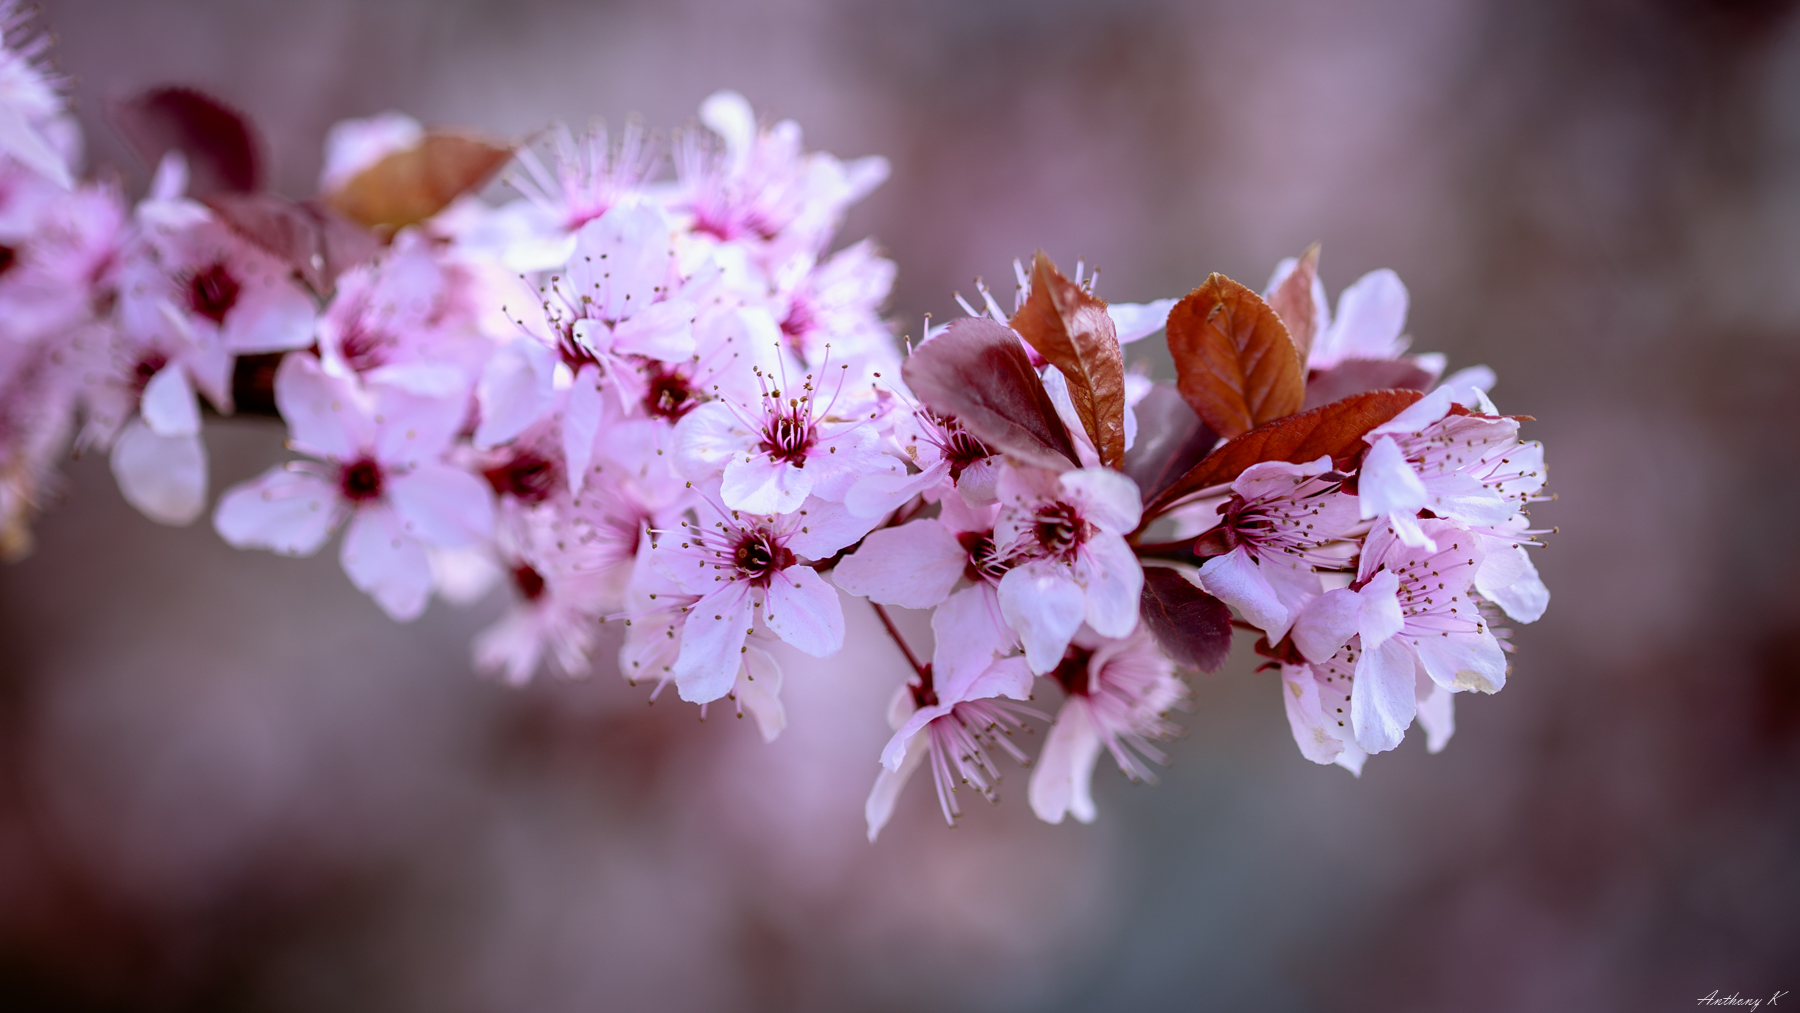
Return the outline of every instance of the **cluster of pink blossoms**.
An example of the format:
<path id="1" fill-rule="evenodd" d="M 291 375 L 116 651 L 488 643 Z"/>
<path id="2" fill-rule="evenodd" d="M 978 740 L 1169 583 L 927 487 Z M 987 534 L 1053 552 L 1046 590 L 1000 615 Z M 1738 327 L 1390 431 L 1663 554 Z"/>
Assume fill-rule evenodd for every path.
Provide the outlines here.
<path id="1" fill-rule="evenodd" d="M 866 817 L 874 838 L 913 772 L 928 765 L 947 820 L 963 787 L 992 798 L 1006 764 L 1029 764 L 1028 802 L 1045 821 L 1095 818 L 1090 778 L 1104 750 L 1131 779 L 1146 779 L 1187 693 L 1181 671 L 1219 667 L 1238 628 L 1256 633 L 1304 756 L 1359 771 L 1366 755 L 1395 748 L 1416 718 L 1434 751 L 1450 736 L 1455 693 L 1498 691 L 1508 675 L 1504 621 L 1534 622 L 1549 600 L 1525 548 L 1538 544 L 1526 510 L 1544 488 L 1543 453 L 1488 399 L 1494 376 L 1482 366 L 1445 377 L 1442 356 L 1407 354 L 1405 287 L 1388 270 L 1368 274 L 1328 304 L 1315 250 L 1282 264 L 1261 294 L 1215 274 L 1183 299 L 1107 306 L 1081 268 L 1067 278 L 1042 254 L 1021 266 L 1011 313 L 990 295 L 904 354 L 880 311 L 895 270 L 867 241 L 830 251 L 845 210 L 885 179 L 886 162 L 806 152 L 793 122 L 764 126 L 736 93 L 715 94 L 674 143 L 557 128 L 516 150 L 387 115 L 334 127 L 317 198 L 291 202 L 260 190 L 253 134 L 228 109 L 192 92 L 167 88 L 136 103 L 134 143 L 159 165 L 149 193 L 129 209 L 117 186 L 75 182 L 80 140 L 39 50 L 9 13 L 0 33 L 0 546 L 17 555 L 68 446 L 107 451 L 123 497 L 154 521 L 186 525 L 206 513 L 229 544 L 308 556 L 333 539 L 348 579 L 397 621 L 418 617 L 434 595 L 464 603 L 507 585 L 514 606 L 474 644 L 476 667 L 520 684 L 545 665 L 573 676 L 590 670 L 603 622 L 624 623 L 621 674 L 704 708 L 723 699 L 773 740 L 785 725 L 775 641 L 818 658 L 844 649 L 846 595 L 869 601 L 911 668 L 896 689 Z M 213 499 L 201 429 L 204 412 L 278 414 L 294 459 Z M 1123 347 L 1164 332 L 1178 373 L 1171 383 L 1125 367 Z M 885 607 L 931 610 L 931 650 L 909 646 Z M 477 193 L 504 166 L 511 200 Z"/>

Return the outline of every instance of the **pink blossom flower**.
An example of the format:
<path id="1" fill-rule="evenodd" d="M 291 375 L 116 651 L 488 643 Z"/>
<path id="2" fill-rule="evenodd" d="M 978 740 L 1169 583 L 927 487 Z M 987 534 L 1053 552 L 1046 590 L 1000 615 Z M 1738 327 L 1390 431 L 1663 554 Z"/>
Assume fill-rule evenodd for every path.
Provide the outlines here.
<path id="1" fill-rule="evenodd" d="M 929 762 L 940 806 L 947 823 L 953 825 L 961 810 L 955 797 L 960 785 L 966 785 L 993 803 L 1000 774 L 988 751 L 998 749 L 1023 764 L 1028 758 L 1011 740 L 1012 730 L 1023 727 L 1024 717 L 1042 718 L 1035 710 L 1009 702 L 1029 699 L 1033 676 L 1020 657 L 996 661 L 974 674 L 946 683 L 940 691 L 928 680 L 910 682 L 900 688 L 890 709 L 890 720 L 897 728 L 881 754 L 882 769 L 864 806 L 869 839 L 874 841 L 892 813 L 899 792 L 919 766 Z"/>
<path id="2" fill-rule="evenodd" d="M 779 314 L 779 327 L 784 340 L 806 365 L 823 366 L 828 344 L 841 362 L 846 357 L 874 357 L 884 369 L 899 369 L 890 328 L 879 316 L 879 306 L 889 296 L 895 273 L 894 263 L 877 255 L 873 243 L 866 240 L 839 251 L 816 265 L 811 258 L 796 258 L 784 267 L 783 274 L 798 276 L 792 283 L 778 276 L 776 287 L 786 293 L 786 310 Z"/>
<path id="3" fill-rule="evenodd" d="M 1032 671 L 1042 675 L 1061 663 L 1066 646 L 1084 621 L 1102 636 L 1124 637 L 1136 626 L 1143 573 L 1124 536 L 1137 526 L 1142 508 L 1136 485 L 1120 473 L 1093 467 L 1059 475 L 1036 468 L 1007 466 L 999 480 L 1000 511 L 994 527 L 995 558 L 1010 565 L 997 588 L 999 605 L 1007 623 L 1021 636 Z"/>
<path id="4" fill-rule="evenodd" d="M 226 493 L 214 514 L 215 526 L 228 543 L 300 556 L 316 552 L 343 520 L 350 520 L 339 558 L 353 584 L 373 597 L 395 619 L 408 622 L 424 611 L 433 580 L 424 545 L 459 547 L 489 536 L 493 526 L 493 496 L 479 478 L 439 460 L 463 420 L 464 402 L 420 397 L 382 384 L 366 388 L 327 373 L 312 356 L 296 354 L 285 358 L 276 377 L 276 402 L 290 429 L 292 447 L 317 459 L 279 467 Z"/>
<path id="5" fill-rule="evenodd" d="M 313 343 L 316 314 L 314 299 L 291 277 L 291 271 L 272 256 L 242 238 L 200 204 L 180 197 L 184 172 L 168 168 L 178 162 L 164 162 L 151 198 L 139 205 L 137 219 L 145 242 L 144 261 L 153 271 L 134 278 L 132 283 L 148 288 L 136 297 L 171 304 L 202 345 L 215 341 L 225 350 L 237 354 L 283 351 L 307 347 Z"/>
<path id="6" fill-rule="evenodd" d="M 745 639 L 752 631 L 759 609 L 763 626 L 795 648 L 816 657 L 827 657 L 841 648 L 844 634 L 843 615 L 835 592 L 805 560 L 828 559 L 837 549 L 857 541 L 870 526 L 850 516 L 840 505 L 814 500 L 788 514 L 772 517 L 715 509 L 683 530 L 662 535 L 651 561 L 685 593 L 700 596 L 688 610 L 673 674 L 682 699 L 701 704 L 722 697 L 733 687 Z"/>
<path id="7" fill-rule="evenodd" d="M 353 268 L 337 279 L 335 295 L 319 321 L 317 337 L 321 359 L 332 369 L 443 396 L 458 397 L 467 391 L 491 352 L 492 344 L 480 331 L 477 287 L 469 269 L 451 258 L 444 246 L 417 228 L 403 229 L 374 262 Z"/>
<path id="8" fill-rule="evenodd" d="M 844 495 L 845 504 L 858 516 L 884 516 L 920 494 L 935 498 L 940 487 L 950 485 L 969 506 L 984 506 L 996 502 L 1000 459 L 955 420 L 944 418 L 918 406 L 908 414 L 893 419 L 890 437 L 905 460 L 920 469 L 913 473 L 885 470 L 859 477 Z"/>
<path id="9" fill-rule="evenodd" d="M 1359 648 L 1352 643 L 1321 663 L 1279 664 L 1283 699 L 1290 727 L 1303 756 L 1319 764 L 1335 763 L 1359 775 L 1368 754 L 1357 743 L 1352 725 L 1354 705 L 1352 699 Z M 1416 720 L 1426 730 L 1428 751 L 1435 753 L 1442 751 L 1454 731 L 1453 704 L 1455 694 L 1420 672 L 1415 675 Z"/>
<path id="10" fill-rule="evenodd" d="M 647 546 L 638 553 L 636 568 L 628 589 L 628 612 L 624 618 L 627 633 L 619 657 L 620 671 L 632 686 L 644 678 L 655 680 L 651 703 L 675 677 L 675 666 L 681 653 L 685 623 L 702 596 L 684 592 L 676 582 L 659 572 L 663 568 Z M 774 639 L 766 629 L 756 628 L 748 634 L 728 697 L 734 703 L 739 718 L 751 713 L 766 744 L 775 740 L 786 725 L 786 711 L 779 695 L 783 680 L 782 669 L 764 647 Z M 700 704 L 703 718 L 711 701 Z"/>
<path id="11" fill-rule="evenodd" d="M 842 502 L 854 482 L 873 473 L 899 474 L 904 467 L 879 449 L 874 432 L 863 424 L 867 417 L 851 418 L 837 412 L 844 385 L 838 376 L 832 395 L 822 406 L 816 402 L 815 373 L 806 373 L 797 392 L 757 369 L 764 391 L 754 410 L 725 397 L 701 405 L 678 423 L 679 465 L 697 480 L 719 475 L 722 500 L 728 508 L 754 513 L 781 514 L 796 510 L 809 496 Z"/>
<path id="12" fill-rule="evenodd" d="M 995 507 L 969 508 L 953 495 L 943 498 L 940 515 L 873 531 L 832 572 L 833 581 L 844 590 L 879 603 L 917 609 L 933 608 L 934 644 L 932 667 L 944 683 L 959 683 L 988 668 L 996 658 L 1019 651 L 1019 639 L 1004 619 L 996 589 L 1011 564 L 1000 557 L 993 538 Z"/>
<path id="13" fill-rule="evenodd" d="M 788 120 L 760 130 L 748 101 L 735 92 L 721 91 L 704 100 L 700 119 L 722 143 L 722 149 L 705 136 L 694 132 L 683 137 L 675 153 L 680 192 L 677 204 L 691 216 L 691 231 L 720 242 L 744 244 L 765 268 L 775 268 L 796 256 L 817 256 L 836 229 L 845 210 L 887 179 L 888 161 L 877 156 L 844 162 L 822 152 L 803 152 L 800 127 Z"/>
<path id="14" fill-rule="evenodd" d="M 1314 567 L 1333 569 L 1345 565 L 1346 555 L 1332 553 L 1328 547 L 1352 536 L 1359 525 L 1356 499 L 1343 493 L 1328 456 L 1303 465 L 1264 461 L 1247 469 L 1232 483 L 1232 496 L 1218 507 L 1220 518 L 1217 530 L 1229 552 L 1209 559 L 1200 569 L 1200 585 L 1264 630 L 1272 643 L 1280 641 L 1302 608 L 1324 590 Z"/>
<path id="15" fill-rule="evenodd" d="M 1433 393 L 1364 437 L 1369 445 L 1357 479 L 1362 518 L 1385 517 L 1407 544 L 1428 549 L 1432 546 L 1415 518 L 1422 509 L 1474 528 L 1502 524 L 1517 513 L 1522 500 L 1483 480 L 1489 462 L 1517 446 L 1518 422 L 1506 418 L 1449 414 L 1454 392 L 1447 388 Z"/>
<path id="16" fill-rule="evenodd" d="M 79 149 L 79 133 L 67 111 L 64 81 L 49 69 L 46 55 L 51 41 L 31 28 L 31 12 L 14 0 L 8 0 L 0 5 L 0 152 L 63 189 L 72 189 L 71 156 Z"/>
<path id="17" fill-rule="evenodd" d="M 1358 745 L 1369 754 L 1395 748 L 1417 712 L 1417 673 L 1450 691 L 1478 690 L 1492 694 L 1504 686 L 1508 667 L 1501 647 L 1471 591 L 1483 556 L 1477 536 L 1447 521 L 1426 520 L 1421 527 L 1439 549 L 1409 546 L 1388 526 L 1375 530 L 1365 545 L 1357 579 L 1350 587 L 1327 592 L 1306 608 L 1293 627 L 1293 642 L 1305 658 L 1316 663 L 1332 658 L 1348 642 L 1354 646 L 1355 679 L 1351 697 L 1352 725 Z"/>
<path id="18" fill-rule="evenodd" d="M 1091 790 L 1092 773 L 1103 746 L 1131 780 L 1155 781 L 1145 759 L 1164 764 L 1166 758 L 1148 740 L 1169 736 L 1177 729 L 1161 715 L 1187 698 L 1187 687 L 1174 674 L 1174 664 L 1146 631 L 1140 629 L 1121 639 L 1108 639 L 1084 632 L 1055 670 L 1055 677 L 1068 694 L 1050 730 L 1029 783 L 1029 797 L 1034 813 L 1047 822 L 1059 824 L 1067 813 L 1082 822 L 1092 822 L 1096 815 Z"/>

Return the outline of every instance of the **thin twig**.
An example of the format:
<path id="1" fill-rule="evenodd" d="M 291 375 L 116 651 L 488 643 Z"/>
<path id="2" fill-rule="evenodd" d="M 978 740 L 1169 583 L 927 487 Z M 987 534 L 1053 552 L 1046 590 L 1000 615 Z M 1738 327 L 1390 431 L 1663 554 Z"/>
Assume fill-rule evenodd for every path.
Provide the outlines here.
<path id="1" fill-rule="evenodd" d="M 882 604 L 871 601 L 871 606 L 887 631 L 909 663 L 922 680 L 929 679 L 927 667 L 916 656 Z"/>

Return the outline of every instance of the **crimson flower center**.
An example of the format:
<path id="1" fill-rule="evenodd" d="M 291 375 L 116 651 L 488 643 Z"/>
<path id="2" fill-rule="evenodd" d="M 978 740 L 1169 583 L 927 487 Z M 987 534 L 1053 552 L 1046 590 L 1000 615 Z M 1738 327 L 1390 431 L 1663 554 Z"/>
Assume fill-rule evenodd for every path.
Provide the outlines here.
<path id="1" fill-rule="evenodd" d="M 673 423 L 678 421 L 698 405 L 698 397 L 688 378 L 678 370 L 664 363 L 650 360 L 646 373 L 647 387 L 642 406 L 647 414 Z"/>
<path id="2" fill-rule="evenodd" d="M 384 486 L 384 477 L 381 467 L 373 460 L 366 457 L 345 465 L 340 469 L 339 478 L 340 489 L 344 498 L 354 503 L 360 503 L 379 498 L 382 494 Z"/>
<path id="3" fill-rule="evenodd" d="M 794 565 L 796 558 L 793 552 L 775 541 L 766 531 L 749 532 L 739 541 L 732 554 L 732 561 L 742 579 L 746 579 L 757 585 L 766 587 L 774 573 Z"/>
<path id="4" fill-rule="evenodd" d="M 1071 553 L 1085 541 L 1089 527 L 1069 504 L 1056 502 L 1038 511 L 1034 518 L 1033 531 L 1043 550 L 1053 556 L 1063 556 Z"/>
<path id="5" fill-rule="evenodd" d="M 505 462 L 483 471 L 483 476 L 498 495 L 510 495 L 526 505 L 536 505 L 549 499 L 561 479 L 558 468 L 553 461 L 530 450 L 520 450 Z"/>
<path id="6" fill-rule="evenodd" d="M 774 459 L 787 462 L 797 467 L 805 467 L 806 452 L 813 442 L 814 434 L 807 409 L 797 400 L 792 400 L 765 423 L 760 448 Z"/>
<path id="7" fill-rule="evenodd" d="M 522 598 L 528 602 L 536 602 L 545 592 L 546 582 L 542 575 L 528 564 L 521 563 L 513 568 L 512 575 L 515 585 Z"/>
<path id="8" fill-rule="evenodd" d="M 225 317 L 238 301 L 240 286 L 222 262 L 216 262 L 189 278 L 188 297 L 190 309 L 197 314 L 221 326 Z"/>

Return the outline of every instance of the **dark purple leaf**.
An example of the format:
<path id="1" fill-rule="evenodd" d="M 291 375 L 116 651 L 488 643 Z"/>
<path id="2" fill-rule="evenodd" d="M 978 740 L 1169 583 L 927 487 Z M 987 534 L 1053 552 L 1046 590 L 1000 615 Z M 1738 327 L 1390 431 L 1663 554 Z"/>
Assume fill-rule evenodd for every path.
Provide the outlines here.
<path id="1" fill-rule="evenodd" d="M 1124 472 L 1137 483 L 1144 499 L 1149 500 L 1189 471 L 1213 448 L 1219 439 L 1193 411 L 1173 383 L 1157 383 L 1134 409 L 1137 425 L 1135 441 L 1126 454 Z"/>
<path id="2" fill-rule="evenodd" d="M 990 448 L 1008 453 L 1032 464 L 1061 471 L 1079 464 L 1071 439 L 1017 335 L 1011 328 L 985 318 L 966 318 L 953 322 L 945 333 L 916 347 L 903 365 L 903 376 L 910 389 L 934 412 L 954 418 Z"/>
<path id="3" fill-rule="evenodd" d="M 1178 663 L 1207 672 L 1217 671 L 1229 654 L 1232 634 L 1231 615 L 1224 603 L 1202 590 L 1172 568 L 1153 566 L 1146 568 L 1139 612 L 1147 627 L 1168 655 Z"/>
<path id="4" fill-rule="evenodd" d="M 221 101 L 191 88 L 172 86 L 152 89 L 132 99 L 116 103 L 112 109 L 112 121 L 134 151 L 154 169 L 167 151 L 178 150 L 186 157 L 189 173 L 188 194 L 199 197 L 221 192 L 251 193 L 263 186 L 259 140 L 247 118 Z"/>
<path id="5" fill-rule="evenodd" d="M 217 193 L 204 201 L 235 232 L 291 267 L 298 277 L 323 299 L 329 295 L 339 273 L 372 257 L 380 245 L 374 236 L 329 209 L 309 202 L 297 203 L 269 194 Z"/>
<path id="6" fill-rule="evenodd" d="M 1303 411 L 1338 401 L 1356 394 L 1374 390 L 1395 389 L 1427 390 L 1438 377 L 1407 360 L 1346 359 L 1330 369 L 1314 371 L 1307 379 Z"/>

